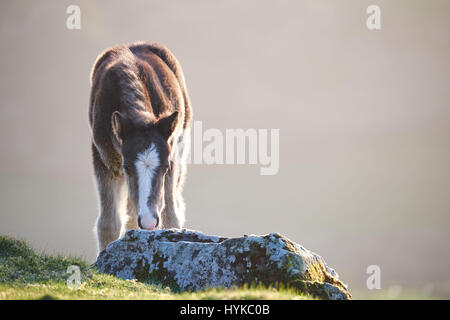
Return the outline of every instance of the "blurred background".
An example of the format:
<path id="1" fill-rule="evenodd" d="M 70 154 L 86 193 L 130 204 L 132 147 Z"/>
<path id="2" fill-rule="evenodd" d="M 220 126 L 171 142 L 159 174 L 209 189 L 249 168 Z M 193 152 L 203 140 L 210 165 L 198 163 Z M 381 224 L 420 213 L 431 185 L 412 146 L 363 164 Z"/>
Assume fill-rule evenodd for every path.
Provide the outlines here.
<path id="1" fill-rule="evenodd" d="M 335 268 L 356 298 L 417 298 L 450 297 L 450 1 L 384 1 L 378 0 L 314 1 L 193 1 L 71 1 L 1 1 L 0 8 L 0 98 L 0 233 L 26 239 L 35 247 L 49 252 L 78 255 L 93 263 L 96 255 L 96 242 L 92 231 L 97 213 L 97 198 L 92 174 L 88 120 L 89 72 L 99 52 L 113 45 L 141 40 L 159 41 L 171 49 L 183 67 L 196 121 L 201 119 L 204 128 L 245 128 L 280 128 L 280 169 L 276 176 L 261 176 L 256 165 L 190 165 L 185 192 L 187 207 L 187 228 L 228 236 L 278 232 L 322 255 L 331 267 Z M 381 7 L 381 30 L 371 31 L 366 28 L 366 9 L 371 3 Z M 66 28 L 67 8 L 71 3 L 81 7 L 81 30 L 70 30 Z M 381 290 L 367 290 L 368 265 L 378 265 L 381 270 Z"/>

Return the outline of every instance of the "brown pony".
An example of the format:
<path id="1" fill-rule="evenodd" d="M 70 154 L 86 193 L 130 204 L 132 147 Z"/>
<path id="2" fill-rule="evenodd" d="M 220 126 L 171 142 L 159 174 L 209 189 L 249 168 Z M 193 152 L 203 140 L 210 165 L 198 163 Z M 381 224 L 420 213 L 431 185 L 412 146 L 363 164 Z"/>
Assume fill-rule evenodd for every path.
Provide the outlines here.
<path id="1" fill-rule="evenodd" d="M 96 225 L 99 251 L 103 250 L 107 244 L 119 238 L 126 229 L 140 228 L 149 230 L 165 228 L 180 228 L 184 225 L 185 215 L 185 207 L 182 193 L 186 171 L 186 161 L 190 138 L 190 128 L 192 113 L 181 67 L 172 53 L 162 45 L 155 43 L 136 43 L 129 45 L 120 45 L 104 51 L 97 59 L 92 70 L 89 120 L 92 131 L 92 157 L 100 204 L 100 211 Z"/>

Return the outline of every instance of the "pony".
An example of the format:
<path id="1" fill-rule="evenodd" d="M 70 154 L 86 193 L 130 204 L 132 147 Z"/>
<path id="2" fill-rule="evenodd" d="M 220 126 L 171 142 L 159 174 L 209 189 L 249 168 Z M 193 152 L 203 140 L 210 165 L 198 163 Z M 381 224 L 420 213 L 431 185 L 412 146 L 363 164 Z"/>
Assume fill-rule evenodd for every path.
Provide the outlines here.
<path id="1" fill-rule="evenodd" d="M 185 221 L 185 205 L 182 193 L 185 181 L 187 153 L 189 148 L 192 111 L 181 66 L 173 54 L 164 46 L 157 43 L 139 42 L 134 44 L 116 46 L 108 49 L 98 56 L 91 71 L 91 87 L 89 109 L 89 122 L 92 133 L 91 146 L 94 172 L 99 199 L 99 212 L 94 231 L 97 237 L 99 252 L 103 250 L 109 243 L 121 237 L 126 230 L 139 228 L 149 230 L 168 228 L 183 228 Z"/>

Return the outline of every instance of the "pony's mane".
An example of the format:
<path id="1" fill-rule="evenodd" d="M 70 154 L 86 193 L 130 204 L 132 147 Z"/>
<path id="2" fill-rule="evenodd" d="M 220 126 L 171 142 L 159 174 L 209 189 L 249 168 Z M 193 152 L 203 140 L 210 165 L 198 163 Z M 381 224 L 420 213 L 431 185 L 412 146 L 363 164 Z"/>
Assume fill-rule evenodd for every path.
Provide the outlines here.
<path id="1" fill-rule="evenodd" d="M 139 70 L 137 64 L 136 58 L 127 46 L 123 46 L 118 51 L 118 55 L 120 55 L 120 59 L 115 60 L 113 66 L 112 64 L 111 69 L 115 74 L 119 82 L 121 90 L 121 103 L 129 109 L 127 110 L 146 111 L 146 100 L 148 100 L 146 93 L 141 80 L 139 77 Z"/>

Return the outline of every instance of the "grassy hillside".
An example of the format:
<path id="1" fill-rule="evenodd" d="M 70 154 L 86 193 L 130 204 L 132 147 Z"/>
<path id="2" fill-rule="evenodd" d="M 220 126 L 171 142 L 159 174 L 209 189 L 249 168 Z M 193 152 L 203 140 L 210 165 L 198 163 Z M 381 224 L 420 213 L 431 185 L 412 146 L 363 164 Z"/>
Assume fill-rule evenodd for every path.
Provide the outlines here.
<path id="1" fill-rule="evenodd" d="M 293 290 L 268 288 L 259 287 L 255 288 L 211 289 L 205 291 L 193 293 L 185 292 L 174 292 L 169 288 L 165 288 L 158 285 L 118 279 L 116 277 L 98 273 L 94 267 L 90 266 L 77 257 L 51 256 L 33 251 L 24 241 L 16 240 L 8 237 L 0 236 L 0 299 L 310 299 L 310 297 L 299 295 Z M 79 265 L 81 272 L 81 286 L 77 289 L 71 289 L 66 283 L 70 275 L 67 270 L 70 265 Z"/>

